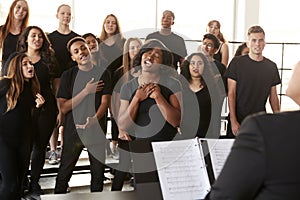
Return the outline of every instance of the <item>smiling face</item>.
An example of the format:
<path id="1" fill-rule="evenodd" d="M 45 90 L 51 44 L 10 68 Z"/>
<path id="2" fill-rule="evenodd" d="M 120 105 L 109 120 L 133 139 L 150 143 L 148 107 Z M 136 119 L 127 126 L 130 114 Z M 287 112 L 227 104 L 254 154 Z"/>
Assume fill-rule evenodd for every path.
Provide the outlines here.
<path id="1" fill-rule="evenodd" d="M 105 32 L 110 36 L 115 34 L 117 27 L 117 23 L 116 19 L 112 16 L 108 16 L 105 21 L 104 26 Z"/>
<path id="2" fill-rule="evenodd" d="M 29 58 L 28 57 L 24 57 L 22 60 L 22 71 L 24 78 L 25 81 L 30 81 L 28 80 L 34 77 L 34 67 L 31 62 Z"/>
<path id="3" fill-rule="evenodd" d="M 33 50 L 37 50 L 41 49 L 41 48 L 43 44 L 44 39 L 43 38 L 43 34 L 39 29 L 33 28 L 29 31 L 29 33 L 27 38 L 28 48 L 29 49 Z"/>
<path id="4" fill-rule="evenodd" d="M 191 58 L 189 66 L 190 75 L 191 73 L 191 78 L 197 78 L 201 77 L 202 74 L 204 69 L 204 64 L 203 60 L 200 56 L 196 55 L 195 55 Z"/>
<path id="5" fill-rule="evenodd" d="M 91 54 L 89 49 L 86 43 L 82 41 L 75 41 L 70 47 L 70 51 L 72 59 L 79 65 L 83 66 L 88 65 L 91 63 Z"/>
<path id="6" fill-rule="evenodd" d="M 98 42 L 93 36 L 89 36 L 85 38 L 86 41 L 89 49 L 91 53 L 94 53 L 98 52 L 99 47 Z"/>
<path id="7" fill-rule="evenodd" d="M 144 72 L 158 72 L 163 60 L 162 56 L 163 54 L 161 49 L 157 47 L 155 47 L 145 52 L 142 56 L 141 63 L 143 73 Z"/>
<path id="8" fill-rule="evenodd" d="M 132 40 L 129 45 L 129 56 L 131 60 L 137 55 L 141 47 L 141 44 L 136 40 Z"/>
<path id="9" fill-rule="evenodd" d="M 248 37 L 247 45 L 249 48 L 250 54 L 255 55 L 262 55 L 262 53 L 266 43 L 265 42 L 265 37 L 264 33 L 260 32 L 261 33 L 251 33 Z"/>
<path id="10" fill-rule="evenodd" d="M 209 56 L 213 56 L 215 53 L 217 49 L 215 48 L 213 40 L 207 38 L 206 37 L 203 41 L 202 47 Z"/>
<path id="11" fill-rule="evenodd" d="M 20 1 L 19 0 L 14 8 L 14 15 L 15 19 L 22 21 L 26 16 L 28 13 L 28 7 L 27 3 L 23 0 Z"/>

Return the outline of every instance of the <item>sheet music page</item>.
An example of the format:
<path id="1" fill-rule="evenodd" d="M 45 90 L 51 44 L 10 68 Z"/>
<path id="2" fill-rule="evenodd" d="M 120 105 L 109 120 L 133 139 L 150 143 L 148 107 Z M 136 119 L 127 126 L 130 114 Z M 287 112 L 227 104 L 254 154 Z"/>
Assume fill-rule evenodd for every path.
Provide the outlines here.
<path id="1" fill-rule="evenodd" d="M 218 177 L 223 167 L 230 152 L 235 139 L 204 139 L 207 141 L 208 145 L 209 151 L 211 158 L 215 180 Z"/>
<path id="2" fill-rule="evenodd" d="M 203 199 L 210 190 L 210 184 L 207 172 L 205 166 L 204 158 L 202 153 L 202 149 L 199 145 L 197 138 L 193 139 L 183 140 L 178 141 L 158 142 L 152 142 L 153 151 L 156 164 L 158 171 L 159 179 L 161 187 L 162 192 L 164 199 Z"/>

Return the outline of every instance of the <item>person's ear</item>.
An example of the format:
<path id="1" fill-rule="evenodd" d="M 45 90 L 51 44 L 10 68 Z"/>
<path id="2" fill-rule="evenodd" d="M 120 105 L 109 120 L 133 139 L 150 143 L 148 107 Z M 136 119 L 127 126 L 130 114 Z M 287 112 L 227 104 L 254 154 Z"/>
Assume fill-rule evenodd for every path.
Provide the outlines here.
<path id="1" fill-rule="evenodd" d="M 72 55 L 71 54 L 71 58 L 74 62 L 76 60 L 74 56 Z"/>
<path id="2" fill-rule="evenodd" d="M 246 45 L 249 49 L 249 40 L 246 41 Z"/>

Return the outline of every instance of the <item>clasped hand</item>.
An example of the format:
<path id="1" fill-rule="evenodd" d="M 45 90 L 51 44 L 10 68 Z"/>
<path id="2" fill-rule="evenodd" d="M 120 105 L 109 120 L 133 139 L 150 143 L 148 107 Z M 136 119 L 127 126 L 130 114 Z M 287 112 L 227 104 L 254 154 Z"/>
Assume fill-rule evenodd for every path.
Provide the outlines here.
<path id="1" fill-rule="evenodd" d="M 148 84 L 143 84 L 139 86 L 137 90 L 135 95 L 137 96 L 140 101 L 142 101 L 149 97 L 153 99 L 156 99 L 160 93 L 160 88 L 157 83 L 146 83 Z"/>

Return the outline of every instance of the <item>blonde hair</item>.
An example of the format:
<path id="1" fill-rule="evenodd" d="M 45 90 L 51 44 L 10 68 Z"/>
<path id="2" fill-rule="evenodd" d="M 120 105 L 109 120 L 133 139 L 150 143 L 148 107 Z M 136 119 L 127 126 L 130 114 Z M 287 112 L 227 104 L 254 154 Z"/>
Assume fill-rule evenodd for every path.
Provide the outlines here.
<path id="1" fill-rule="evenodd" d="M 109 17 L 113 17 L 116 21 L 116 30 L 114 34 L 115 35 L 117 35 L 116 45 L 121 49 L 123 48 L 123 44 L 122 41 L 124 38 L 123 33 L 122 35 L 121 28 L 119 22 L 119 21 L 115 15 L 114 14 L 110 14 L 106 16 L 103 22 L 102 26 L 102 30 L 100 36 L 99 35 L 100 42 L 102 42 L 109 38 L 109 37 L 106 31 L 105 30 L 105 26 L 104 28 L 107 18 Z"/>
<path id="2" fill-rule="evenodd" d="M 66 4 L 60 4 L 62 5 L 58 6 L 57 11 L 58 14 L 60 10 L 60 9 L 65 6 L 70 8 L 71 10 L 71 6 L 70 6 Z"/>
<path id="3" fill-rule="evenodd" d="M 10 60 L 6 61 L 9 62 L 7 76 L 1 77 L 1 80 L 6 79 L 10 81 L 10 85 L 8 90 L 6 93 L 7 108 L 6 112 L 7 112 L 14 109 L 18 101 L 20 95 L 23 91 L 24 86 L 24 82 L 25 82 L 23 73 L 22 68 L 22 62 L 24 58 L 29 57 L 24 53 L 18 53 L 9 61 Z M 34 77 L 31 79 L 32 91 L 33 96 L 40 92 L 40 87 L 39 82 L 35 74 Z"/>
<path id="4" fill-rule="evenodd" d="M 129 46 L 132 41 L 137 41 L 140 45 L 141 46 L 142 46 L 142 42 L 141 39 L 140 39 L 136 37 L 132 38 L 127 39 L 124 45 L 123 54 L 123 62 L 122 60 L 123 66 L 123 75 L 125 76 L 125 80 L 124 80 L 125 82 L 129 80 L 129 74 L 127 72 L 131 70 L 133 66 L 133 59 L 130 59 L 129 52 Z"/>

